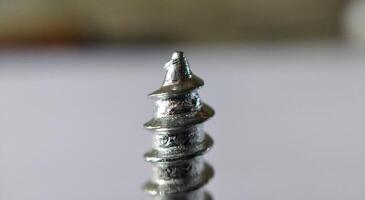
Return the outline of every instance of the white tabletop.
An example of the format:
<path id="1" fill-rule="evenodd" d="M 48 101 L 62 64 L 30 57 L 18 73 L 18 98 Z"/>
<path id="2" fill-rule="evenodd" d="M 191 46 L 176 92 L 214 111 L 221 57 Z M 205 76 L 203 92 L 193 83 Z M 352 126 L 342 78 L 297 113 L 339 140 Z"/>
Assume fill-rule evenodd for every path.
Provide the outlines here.
<path id="1" fill-rule="evenodd" d="M 365 121 L 365 53 L 340 47 L 254 46 L 237 46 L 185 47 L 193 72 L 205 80 L 206 85 L 199 91 L 203 100 L 216 109 L 216 116 L 206 123 L 205 128 L 215 140 L 215 147 L 205 156 L 215 168 L 216 176 L 207 187 L 216 199 L 269 200 L 361 200 L 365 198 Z M 146 97 L 147 93 L 159 87 L 164 75 L 163 65 L 174 49 L 170 47 L 126 47 L 120 48 L 68 49 L 22 49 L 0 52 L 0 200 L 130 200 L 152 199 L 140 191 L 140 187 L 151 175 L 150 165 L 142 160 L 142 154 L 151 147 L 151 133 L 143 129 L 142 124 L 152 117 L 153 101 Z"/>

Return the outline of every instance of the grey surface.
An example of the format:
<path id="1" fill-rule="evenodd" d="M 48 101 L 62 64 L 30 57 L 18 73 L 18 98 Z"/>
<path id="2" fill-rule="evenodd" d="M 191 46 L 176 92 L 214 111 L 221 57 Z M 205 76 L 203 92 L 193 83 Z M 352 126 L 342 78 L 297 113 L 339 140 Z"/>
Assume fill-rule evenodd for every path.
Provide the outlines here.
<path id="1" fill-rule="evenodd" d="M 216 176 L 208 187 L 215 199 L 276 200 L 344 200 L 365 199 L 365 157 L 365 124 L 365 59 L 364 54 L 339 48 L 319 47 L 252 47 L 245 47 L 184 49 L 189 57 L 192 69 L 205 80 L 206 84 L 199 94 L 215 108 L 216 116 L 206 123 L 205 128 L 215 140 L 215 147 L 206 157 L 216 170 Z M 143 49 L 65 50 L 28 50 L 0 52 L 0 200 L 49 200 L 152 199 L 140 191 L 140 186 L 150 175 L 150 166 L 143 161 L 142 156 L 150 147 L 151 133 L 142 129 L 142 124 L 152 116 L 153 102 L 145 96 L 162 83 L 163 72 L 162 65 L 168 58 L 172 48 L 148 48 Z"/>

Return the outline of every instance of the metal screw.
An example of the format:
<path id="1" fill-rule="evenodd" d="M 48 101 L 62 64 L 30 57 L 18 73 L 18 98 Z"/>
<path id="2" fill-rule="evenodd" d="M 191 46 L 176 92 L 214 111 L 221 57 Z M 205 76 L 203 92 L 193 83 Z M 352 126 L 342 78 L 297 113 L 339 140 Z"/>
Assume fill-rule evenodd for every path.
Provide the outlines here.
<path id="1" fill-rule="evenodd" d="M 174 52 L 170 60 L 164 65 L 167 72 L 165 78 L 161 87 L 149 95 L 156 99 L 156 109 L 154 118 L 144 124 L 145 128 L 154 131 L 152 149 L 144 155 L 145 159 L 153 165 L 153 174 L 151 179 L 143 187 L 146 192 L 154 196 L 154 200 L 211 200 L 210 195 L 201 188 L 213 177 L 213 169 L 208 164 L 204 162 L 202 155 L 212 147 L 213 141 L 210 136 L 204 132 L 202 123 L 214 115 L 214 110 L 210 107 L 201 101 L 197 89 L 204 85 L 203 80 L 193 74 L 191 71 L 187 60 L 182 52 Z"/>

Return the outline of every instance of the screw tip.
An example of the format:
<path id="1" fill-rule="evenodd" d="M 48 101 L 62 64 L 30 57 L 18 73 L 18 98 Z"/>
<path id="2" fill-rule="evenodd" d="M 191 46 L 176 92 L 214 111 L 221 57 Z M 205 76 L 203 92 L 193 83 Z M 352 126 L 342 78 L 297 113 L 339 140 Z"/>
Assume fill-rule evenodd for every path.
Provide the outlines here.
<path id="1" fill-rule="evenodd" d="M 178 84 L 191 78 L 192 74 L 191 70 L 190 70 L 188 62 L 184 56 L 184 53 L 181 51 L 174 51 L 170 60 L 170 61 L 165 64 L 165 68 L 167 71 L 163 84 L 164 85 L 171 85 Z"/>
<path id="2" fill-rule="evenodd" d="M 194 75 L 190 69 L 189 64 L 187 60 L 182 51 L 173 52 L 170 60 L 164 65 L 164 69 L 167 71 L 161 88 L 151 93 L 150 96 L 171 96 L 183 93 L 200 87 L 205 83 L 200 78 Z"/>
<path id="3" fill-rule="evenodd" d="M 180 51 L 177 51 L 173 52 L 171 59 L 177 59 L 185 57 L 184 56 L 184 52 Z"/>

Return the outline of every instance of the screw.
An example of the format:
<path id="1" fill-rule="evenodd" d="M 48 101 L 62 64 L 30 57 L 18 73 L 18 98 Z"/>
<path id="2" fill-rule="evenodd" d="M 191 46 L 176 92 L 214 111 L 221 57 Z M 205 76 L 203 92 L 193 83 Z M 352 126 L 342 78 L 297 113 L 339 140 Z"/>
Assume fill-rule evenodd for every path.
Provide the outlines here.
<path id="1" fill-rule="evenodd" d="M 204 162 L 202 155 L 212 147 L 213 141 L 210 136 L 204 132 L 202 123 L 214 115 L 214 110 L 210 107 L 201 101 L 197 90 L 204 85 L 203 80 L 193 74 L 191 71 L 187 60 L 182 52 L 177 51 L 173 53 L 171 59 L 166 63 L 164 67 L 167 71 L 165 78 L 161 87 L 148 96 L 156 98 L 156 109 L 154 118 L 144 124 L 145 128 L 154 131 L 152 149 L 144 155 L 146 161 L 152 163 L 153 175 L 149 182 L 146 183 L 143 188 L 146 192 L 154 196 L 154 200 L 211 200 L 210 195 L 201 188 L 212 178 L 214 172 L 211 166 Z"/>

